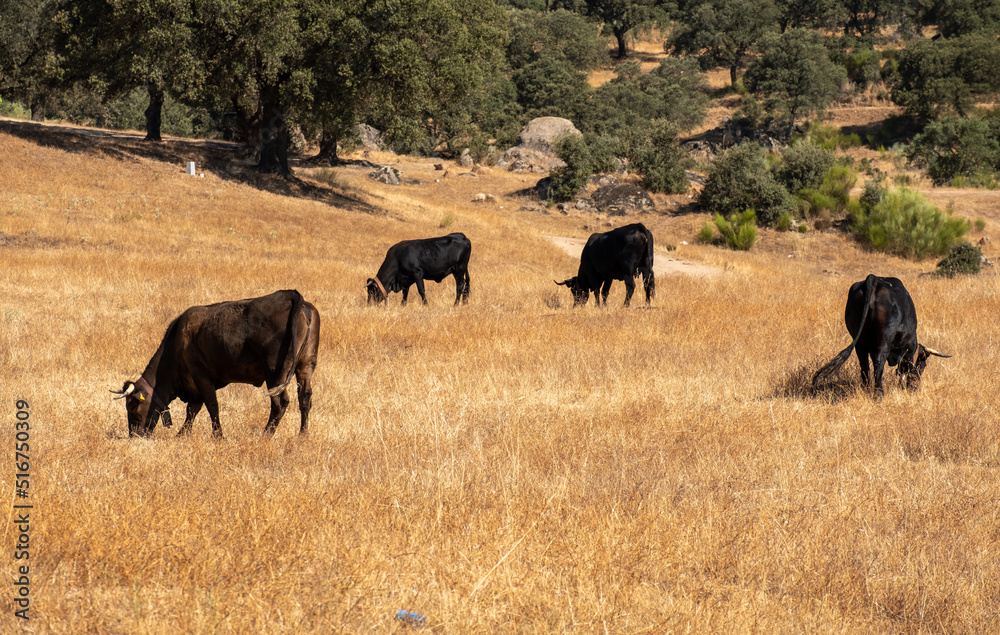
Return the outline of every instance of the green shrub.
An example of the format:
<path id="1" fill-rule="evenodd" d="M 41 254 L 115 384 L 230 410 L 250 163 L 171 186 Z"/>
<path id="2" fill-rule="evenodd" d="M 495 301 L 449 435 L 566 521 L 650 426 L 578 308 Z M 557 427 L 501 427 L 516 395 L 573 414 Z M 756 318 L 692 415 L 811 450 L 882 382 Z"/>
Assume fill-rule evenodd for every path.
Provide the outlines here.
<path id="1" fill-rule="evenodd" d="M 749 250 L 756 241 L 757 235 L 756 212 L 752 209 L 748 209 L 740 213 L 734 213 L 727 219 L 720 214 L 716 213 L 713 218 L 716 227 L 721 235 L 723 240 L 731 249 L 744 251 Z"/>
<path id="2" fill-rule="evenodd" d="M 845 149 L 856 147 L 860 147 L 862 143 L 860 136 L 855 133 L 849 135 L 845 135 L 838 129 L 834 126 L 813 122 L 808 128 L 806 135 L 806 140 L 827 150 L 832 151 L 838 148 Z"/>
<path id="3" fill-rule="evenodd" d="M 849 199 L 849 194 L 857 182 L 857 174 L 852 168 L 845 166 L 835 165 L 827 171 L 820 186 L 820 192 L 834 199 L 839 206 L 840 211 L 846 209 Z"/>
<path id="4" fill-rule="evenodd" d="M 732 117 L 732 123 L 739 127 L 755 129 L 761 125 L 765 119 L 764 107 L 756 100 L 752 94 L 744 94 L 741 98 L 741 106 L 734 113 Z"/>
<path id="5" fill-rule="evenodd" d="M 844 65 L 848 79 L 862 89 L 873 85 L 882 80 L 882 57 L 881 53 L 870 48 L 860 48 L 836 60 Z"/>
<path id="6" fill-rule="evenodd" d="M 594 173 L 613 173 L 618 171 L 620 158 L 625 156 L 624 149 L 619 139 L 612 135 L 596 135 L 590 134 L 585 136 L 590 154 Z"/>
<path id="7" fill-rule="evenodd" d="M 983 232 L 986 226 L 986 221 L 981 218 L 977 218 L 974 222 L 975 231 L 980 233 Z"/>
<path id="8" fill-rule="evenodd" d="M 798 228 L 798 232 L 801 233 L 805 233 L 809 230 L 808 229 L 807 225 L 804 224 L 800 224 Z"/>
<path id="9" fill-rule="evenodd" d="M 715 238 L 715 233 L 713 224 L 709 222 L 706 222 L 699 231 L 697 238 L 701 243 L 709 244 L 713 242 Z"/>
<path id="10" fill-rule="evenodd" d="M 592 172 L 592 159 L 584 138 L 580 135 L 566 135 L 557 141 L 555 148 L 556 153 L 567 165 L 553 170 L 549 173 L 552 179 L 550 190 L 552 198 L 558 202 L 571 200 L 586 184 Z"/>
<path id="11" fill-rule="evenodd" d="M 18 119 L 30 119 L 31 113 L 29 109 L 23 106 L 20 102 L 12 100 L 4 100 L 0 99 L 0 116 Z"/>
<path id="12" fill-rule="evenodd" d="M 776 181 L 764 156 L 765 152 L 758 144 L 746 143 L 731 148 L 713 161 L 710 172 L 698 201 L 702 207 L 725 216 L 751 209 L 757 210 L 757 218 L 762 226 L 773 226 L 784 212 L 792 213 L 796 208 L 795 202 L 782 185 Z"/>
<path id="13" fill-rule="evenodd" d="M 800 198 L 806 202 L 807 206 L 807 216 L 819 216 L 823 211 L 832 212 L 835 208 L 837 203 L 835 199 L 819 191 L 812 189 L 804 189 L 799 194 Z"/>
<path id="14" fill-rule="evenodd" d="M 797 193 L 804 188 L 818 188 L 822 182 L 824 175 L 833 166 L 834 158 L 831 152 L 811 143 L 798 143 L 785 150 L 780 164 L 777 169 L 776 175 L 779 182 L 791 193 Z"/>
<path id="15" fill-rule="evenodd" d="M 962 274 L 975 274 L 979 273 L 981 266 L 982 253 L 980 248 L 972 245 L 967 241 L 961 241 L 951 247 L 946 257 L 939 262 L 934 274 L 950 278 Z"/>
<path id="16" fill-rule="evenodd" d="M 789 231 L 792 226 L 792 217 L 790 213 L 786 212 L 779 217 L 776 226 L 776 228 L 781 231 Z"/>
<path id="17" fill-rule="evenodd" d="M 635 171 L 642 176 L 644 186 L 650 191 L 677 194 L 684 193 L 688 190 L 689 184 L 682 162 L 685 155 L 677 142 L 677 129 L 675 125 L 665 120 L 654 120 L 650 131 L 648 143 L 638 155 L 634 163 Z"/>
<path id="18" fill-rule="evenodd" d="M 968 221 L 951 217 L 942 213 L 920 193 L 905 189 L 889 191 L 871 210 L 860 209 L 855 213 L 852 229 L 858 237 L 868 242 L 878 251 L 919 259 L 934 255 L 941 256 L 948 252 L 952 245 L 969 231 L 970 225 Z"/>
<path id="19" fill-rule="evenodd" d="M 883 181 L 876 179 L 867 180 L 859 199 L 859 203 L 863 211 L 867 212 L 871 210 L 884 198 L 886 191 Z"/>
<path id="20" fill-rule="evenodd" d="M 833 165 L 826 171 L 817 189 L 806 188 L 799 193 L 799 197 L 807 203 L 807 216 L 821 216 L 828 218 L 841 215 L 848 210 L 850 202 L 849 194 L 857 181 L 857 174 L 852 168 L 838 165 Z"/>

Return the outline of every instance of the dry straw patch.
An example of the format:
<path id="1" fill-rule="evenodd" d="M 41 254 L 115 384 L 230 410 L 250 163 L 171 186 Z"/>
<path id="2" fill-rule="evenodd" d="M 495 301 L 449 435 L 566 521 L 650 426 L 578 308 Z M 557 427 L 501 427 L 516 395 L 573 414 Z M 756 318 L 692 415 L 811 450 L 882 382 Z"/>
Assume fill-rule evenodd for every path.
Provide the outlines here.
<path id="1" fill-rule="evenodd" d="M 419 611 L 442 632 L 801 632 L 988 632 L 1000 630 L 998 485 L 997 276 L 950 282 L 916 276 L 930 265 L 883 258 L 828 235 L 782 238 L 748 255 L 688 244 L 680 254 L 725 270 L 714 278 L 661 277 L 653 310 L 622 310 L 623 285 L 612 290 L 612 308 L 570 309 L 550 280 L 573 273 L 574 261 L 549 245 L 543 233 L 585 237 L 592 218 L 519 212 L 506 196 L 523 185 L 506 173 L 434 183 L 429 163 L 421 185 L 378 187 L 359 170 L 337 170 L 339 187 L 387 212 L 377 216 L 269 194 L 212 177 L 189 179 L 178 165 L 100 160 L 0 136 L 0 159 L 8 180 L 0 199 L 0 267 L 0 389 L 11 417 L 14 397 L 31 401 L 37 523 L 32 528 L 33 622 L 36 632 L 336 632 L 404 630 L 392 617 L 399 608 Z M 324 319 L 310 436 L 300 439 L 293 405 L 273 440 L 260 438 L 268 407 L 262 390 L 237 385 L 220 391 L 224 441 L 212 441 L 204 413 L 187 441 L 160 429 L 152 440 L 126 440 L 124 411 L 106 392 L 141 371 L 171 318 L 188 306 L 295 287 L 317 306 Z M 848 343 L 841 317 L 848 284 L 871 272 L 904 278 L 918 306 L 921 338 L 955 357 L 932 362 L 919 393 L 891 389 L 876 403 L 856 385 L 856 364 L 847 365 L 838 389 L 810 395 L 809 373 Z M 453 282 L 427 286 L 430 306 L 367 308 L 361 288 L 391 243 L 458 230 L 473 239 L 471 303 L 453 309 Z M 683 237 L 691 219 L 643 216 L 658 237 Z M 491 207 L 467 202 L 486 183 L 502 199 Z M 14 498 L 10 469 L 0 475 L 0 499 Z M 0 575 L 12 580 L 12 559 L 3 558 Z M 5 425 L 0 443 L 11 449 L 13 432 Z M 12 625 L 8 598 L 0 622 Z"/>

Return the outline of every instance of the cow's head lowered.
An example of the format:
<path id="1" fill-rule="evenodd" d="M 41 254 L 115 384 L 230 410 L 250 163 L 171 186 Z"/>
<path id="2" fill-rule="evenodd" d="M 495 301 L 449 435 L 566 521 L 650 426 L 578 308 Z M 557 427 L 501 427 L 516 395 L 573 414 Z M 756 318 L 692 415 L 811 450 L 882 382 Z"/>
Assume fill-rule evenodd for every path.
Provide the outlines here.
<path id="1" fill-rule="evenodd" d="M 126 381 L 120 391 L 111 390 L 110 392 L 120 395 L 117 399 L 125 399 L 129 436 L 146 436 L 151 428 L 151 423 L 157 421 L 162 414 L 165 426 L 170 427 L 171 421 L 169 411 L 164 407 L 154 408 L 154 401 L 153 388 L 141 377 L 138 382 Z"/>
<path id="2" fill-rule="evenodd" d="M 572 293 L 574 300 L 574 306 L 582 305 L 586 305 L 589 298 L 590 290 L 583 285 L 578 276 L 575 276 L 562 282 L 553 281 L 558 285 L 567 287 Z"/>
<path id="3" fill-rule="evenodd" d="M 897 373 L 905 383 L 905 387 L 912 391 L 919 388 L 921 378 L 926 366 L 928 359 L 931 355 L 949 359 L 951 355 L 943 354 L 933 349 L 926 347 L 922 344 L 918 344 L 916 353 L 913 360 L 905 356 L 900 361 L 896 371 Z"/>
<path id="4" fill-rule="evenodd" d="M 383 302 L 387 302 L 387 293 L 385 288 L 379 279 L 377 277 L 368 279 L 365 286 L 367 290 L 367 304 L 379 304 Z"/>

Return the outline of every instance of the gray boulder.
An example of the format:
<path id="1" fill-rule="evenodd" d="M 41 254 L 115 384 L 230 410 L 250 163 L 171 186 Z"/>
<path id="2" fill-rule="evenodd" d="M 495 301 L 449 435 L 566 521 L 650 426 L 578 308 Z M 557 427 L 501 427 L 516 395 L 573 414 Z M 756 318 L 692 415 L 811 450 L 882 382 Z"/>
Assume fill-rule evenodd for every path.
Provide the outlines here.
<path id="1" fill-rule="evenodd" d="M 600 187 L 592 193 L 592 198 L 599 210 L 606 213 L 610 216 L 621 216 L 633 212 L 641 211 L 654 208 L 654 204 L 648 193 L 640 187 L 632 184 L 619 184 Z"/>
<path id="2" fill-rule="evenodd" d="M 390 166 L 382 166 L 368 174 L 369 178 L 375 181 L 391 185 L 399 185 L 402 181 L 401 176 L 401 172 L 397 169 Z"/>
<path id="3" fill-rule="evenodd" d="M 546 173 L 555 168 L 565 166 L 565 163 L 554 154 L 554 148 L 559 139 L 568 135 L 583 135 L 568 119 L 553 117 L 541 117 L 532 120 L 521 131 L 517 139 L 516 145 L 504 152 L 496 161 L 496 166 L 520 173 Z"/>
<path id="4" fill-rule="evenodd" d="M 366 124 L 358 124 L 353 129 L 353 137 L 360 147 L 367 150 L 383 150 L 384 144 L 381 132 L 375 128 Z"/>
<path id="5" fill-rule="evenodd" d="M 546 152 L 553 152 L 556 143 L 561 137 L 571 135 L 582 136 L 581 132 L 576 128 L 570 120 L 557 117 L 539 117 L 529 122 L 521 131 L 516 142 L 516 146 Z"/>

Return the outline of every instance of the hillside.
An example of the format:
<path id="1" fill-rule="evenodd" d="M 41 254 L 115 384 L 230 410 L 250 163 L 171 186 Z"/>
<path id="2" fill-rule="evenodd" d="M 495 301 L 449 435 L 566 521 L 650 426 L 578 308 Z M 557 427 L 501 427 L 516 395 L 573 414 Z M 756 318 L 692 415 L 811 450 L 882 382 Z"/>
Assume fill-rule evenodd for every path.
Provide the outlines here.
<path id="1" fill-rule="evenodd" d="M 470 177 L 449 161 L 447 178 L 428 160 L 377 154 L 368 159 L 397 166 L 413 183 L 394 187 L 371 182 L 365 168 L 296 168 L 298 183 L 255 177 L 223 145 L 175 140 L 149 147 L 136 138 L 0 121 L 0 267 L 0 391 L 12 422 L 18 398 L 31 404 L 31 622 L 15 621 L 8 594 L 0 624 L 30 632 L 404 632 L 396 610 L 418 611 L 438 632 L 995 632 L 1000 630 L 1000 523 L 994 507 L 1000 488 L 997 273 L 951 280 L 920 276 L 935 265 L 874 254 L 838 232 L 779 233 L 766 230 L 749 254 L 694 243 L 707 214 L 690 212 L 687 196 L 657 197 L 657 212 L 627 217 L 523 210 L 515 192 L 534 184 L 534 177 L 493 170 Z M 261 438 L 268 407 L 264 390 L 238 384 L 219 391 L 224 440 L 212 440 L 205 412 L 188 440 L 159 427 L 151 439 L 127 439 L 124 408 L 109 392 L 141 373 L 171 319 L 190 306 L 297 288 L 323 315 L 309 436 L 299 437 L 295 398 L 274 438 Z M 849 343 L 842 316 L 848 286 L 870 273 L 901 277 L 917 304 L 920 340 L 954 357 L 931 360 L 918 393 L 906 393 L 887 370 L 887 395 L 876 402 L 859 385 L 856 359 L 847 362 L 837 383 L 814 394 L 808 387 L 812 372 Z M 573 308 L 569 293 L 552 283 L 575 274 L 578 261 L 553 243 L 637 220 L 652 229 L 660 257 L 711 269 L 713 275 L 660 274 L 652 308 L 622 309 L 623 285 L 615 284 L 607 308 Z M 429 305 L 366 307 L 363 285 L 395 241 L 463 231 L 473 242 L 470 305 L 455 308 L 453 280 L 427 286 Z M 1000 199 L 994 191 L 930 191 L 933 201 L 987 222 L 984 236 L 1000 241 Z M 0 497 L 17 501 L 10 467 L 0 474 Z M 0 576 L 14 580 L 16 560 L 0 558 Z M 7 424 L 0 437 L 12 458 L 16 431 Z M 204 178 L 184 174 L 187 160 L 196 160 Z M 2 540 L 12 546 L 17 531 L 8 520 Z M 495 204 L 471 202 L 477 193 L 493 194 Z M 173 403 L 173 420 L 183 421 L 184 404 Z"/>

